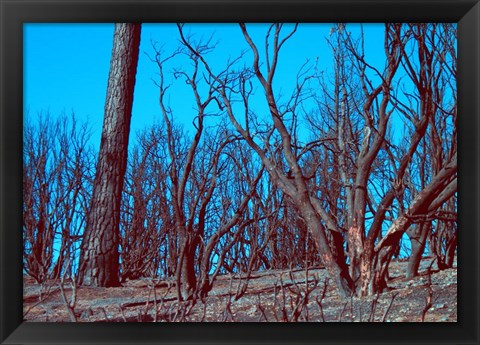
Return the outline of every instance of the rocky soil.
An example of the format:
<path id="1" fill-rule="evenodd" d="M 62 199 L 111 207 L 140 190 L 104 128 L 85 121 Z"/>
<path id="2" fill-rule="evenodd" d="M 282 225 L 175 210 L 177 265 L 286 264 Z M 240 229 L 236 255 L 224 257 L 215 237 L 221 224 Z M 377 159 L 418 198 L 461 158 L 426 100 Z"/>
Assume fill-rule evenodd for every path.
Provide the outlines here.
<path id="1" fill-rule="evenodd" d="M 30 278 L 24 277 L 24 320 L 34 322 L 152 322 L 177 321 L 276 322 L 291 321 L 338 322 L 457 322 L 457 270 L 455 262 L 454 268 L 426 274 L 432 259 L 427 257 L 422 261 L 419 278 L 405 280 L 406 262 L 396 261 L 390 265 L 388 291 L 373 297 L 341 300 L 330 282 L 325 269 L 286 271 L 269 271 L 253 273 L 248 281 L 243 276 L 231 275 L 218 277 L 210 294 L 204 301 L 177 302 L 174 281 L 145 279 L 126 282 L 122 288 L 101 288 L 79 287 L 73 290 L 70 282 L 49 281 L 42 285 L 37 284 Z M 237 298 L 245 287 L 244 294 Z"/>

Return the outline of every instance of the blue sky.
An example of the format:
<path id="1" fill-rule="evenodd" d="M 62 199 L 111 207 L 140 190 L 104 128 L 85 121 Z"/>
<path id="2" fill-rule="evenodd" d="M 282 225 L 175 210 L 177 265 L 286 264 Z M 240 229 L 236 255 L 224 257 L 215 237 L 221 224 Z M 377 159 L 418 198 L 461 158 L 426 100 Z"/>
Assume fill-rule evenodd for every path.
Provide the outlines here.
<path id="1" fill-rule="evenodd" d="M 88 120 L 93 130 L 92 142 L 98 150 L 102 123 L 113 36 L 113 24 L 45 24 L 24 24 L 24 115 L 34 119 L 39 112 L 48 112 L 54 117 L 64 113 L 74 112 L 79 120 Z M 137 131 L 159 120 L 161 116 L 158 104 L 158 90 L 152 81 L 157 75 L 156 65 L 149 60 L 147 55 L 153 52 L 151 42 L 155 41 L 162 45 L 166 53 L 173 51 L 178 45 L 178 31 L 175 24 L 143 24 L 133 108 L 131 139 Z M 282 52 L 275 85 L 277 90 L 289 95 L 294 85 L 297 71 L 307 59 L 318 62 L 320 70 L 331 67 L 331 52 L 325 42 L 332 24 L 301 24 L 292 39 L 286 43 Z M 234 58 L 247 46 L 237 24 L 186 24 L 186 31 L 198 38 L 206 38 L 214 34 L 213 42 L 218 42 L 217 49 L 207 57 L 212 66 L 222 66 L 228 58 Z M 177 120 L 189 125 L 194 115 L 193 105 L 190 101 L 191 93 L 182 81 L 175 81 L 169 99 Z M 383 24 L 365 24 L 367 59 L 383 67 Z M 262 24 L 249 24 L 247 28 L 255 41 L 261 44 L 268 25 Z M 251 60 L 249 55 L 245 63 L 250 64 Z"/>

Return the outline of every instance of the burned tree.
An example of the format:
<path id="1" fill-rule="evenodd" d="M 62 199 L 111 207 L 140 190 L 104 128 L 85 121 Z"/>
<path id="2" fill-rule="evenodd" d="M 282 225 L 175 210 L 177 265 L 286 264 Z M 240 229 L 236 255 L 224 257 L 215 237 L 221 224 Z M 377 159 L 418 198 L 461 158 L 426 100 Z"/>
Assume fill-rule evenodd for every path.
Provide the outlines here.
<path id="1" fill-rule="evenodd" d="M 212 287 L 213 280 L 222 270 L 224 256 L 237 241 L 241 231 L 251 220 L 243 219 L 243 215 L 262 175 L 263 168 L 256 172 L 246 171 L 246 187 L 236 195 L 240 198 L 234 202 L 223 193 L 232 188 L 224 182 L 236 174 L 232 168 L 237 157 L 233 156 L 231 147 L 241 152 L 245 149 L 238 144 L 239 139 L 229 131 L 224 123 L 216 123 L 217 131 L 212 134 L 206 127 L 207 118 L 217 116 L 224 109 L 215 95 L 215 88 L 212 80 L 199 77 L 203 74 L 202 65 L 195 54 L 185 48 L 188 44 L 182 35 L 183 47 L 170 55 L 166 55 L 154 45 L 155 56 L 150 57 L 158 68 L 159 79 L 155 82 L 159 90 L 159 104 L 165 129 L 163 144 L 166 150 L 168 164 L 164 164 L 164 170 L 168 178 L 168 190 L 172 223 L 169 236 L 175 238 L 176 244 L 175 271 L 178 300 L 184 300 L 205 297 Z M 165 83 L 165 66 L 174 55 L 185 59 L 193 68 L 175 68 L 173 74 L 176 79 L 184 80 L 191 90 L 195 106 L 194 133 L 191 139 L 181 127 L 175 124 L 173 116 L 175 112 L 167 103 L 167 92 L 170 86 Z M 197 48 L 204 53 L 210 49 L 201 42 L 197 42 Z M 238 165 L 238 173 L 248 168 Z M 212 265 L 214 255 L 218 260 L 216 264 Z M 199 90 L 206 90 L 206 95 L 202 94 Z M 239 161 L 246 157 L 242 156 Z"/>
<path id="2" fill-rule="evenodd" d="M 23 198 L 24 208 L 23 215 L 24 269 L 32 277 L 41 283 L 50 278 L 58 278 L 66 268 L 64 263 L 74 260 L 78 255 L 77 248 L 81 231 L 85 224 L 86 206 L 90 197 L 92 159 L 93 153 L 88 143 L 90 133 L 89 128 L 86 124 L 78 124 L 74 114 L 70 117 L 63 115 L 54 121 L 49 113 L 40 115 L 36 123 L 28 119 L 24 128 L 23 163 Z"/>
<path id="3" fill-rule="evenodd" d="M 79 283 L 82 285 L 107 287 L 119 285 L 119 233 L 120 205 L 127 160 L 127 153 L 133 97 L 140 39 L 141 24 L 116 24 L 115 28 L 111 62 L 108 83 L 101 143 L 95 178 L 92 198 L 81 248 L 79 271 Z"/>
<path id="4" fill-rule="evenodd" d="M 408 172 L 412 169 L 412 160 L 421 142 L 425 140 L 428 128 L 434 133 L 440 124 L 435 120 L 447 107 L 446 101 L 453 98 L 441 92 L 439 83 L 445 78 L 438 78 L 449 66 L 444 57 L 446 52 L 433 38 L 441 36 L 436 25 L 417 25 L 385 24 L 383 50 L 385 64 L 381 67 L 372 65 L 365 58 L 363 32 L 356 41 L 346 25 L 338 24 L 332 32 L 336 38 L 331 40 L 335 66 L 334 88 L 313 89 L 308 87 L 310 81 L 323 78 L 307 68 L 300 71 L 290 97 L 285 102 L 276 94 L 273 84 L 279 63 L 281 47 L 295 34 L 297 26 L 293 26 L 291 32 L 283 33 L 284 24 L 272 24 L 266 33 L 264 49 L 260 49 L 248 32 L 246 25 L 239 25 L 253 60 L 250 67 L 229 66 L 221 72 L 214 72 L 201 51 L 192 45 L 186 44 L 194 57 L 202 62 L 235 129 L 260 158 L 273 184 L 292 200 L 319 253 L 321 260 L 328 270 L 342 296 L 359 295 L 372 295 L 385 288 L 389 262 L 398 249 L 401 237 L 419 219 L 432 214 L 456 192 L 456 152 L 455 137 L 444 136 L 446 149 L 442 154 L 437 168 L 422 189 L 413 190 L 406 188 Z M 299 136 L 300 123 L 309 99 L 323 92 L 327 95 L 333 108 L 323 107 L 311 111 L 312 123 L 321 122 L 324 117 L 331 116 L 330 127 L 322 129 L 320 137 L 305 139 Z M 269 115 L 259 120 L 251 101 L 256 86 L 261 89 Z M 408 145 L 403 151 L 399 149 L 391 130 L 394 123 L 404 123 L 409 130 L 405 131 L 403 139 Z M 455 127 L 455 103 L 449 105 L 448 123 Z M 325 155 L 324 149 L 333 153 L 330 161 Z M 329 191 L 323 186 L 337 186 Z M 333 162 L 334 166 L 325 165 L 327 161 Z"/>

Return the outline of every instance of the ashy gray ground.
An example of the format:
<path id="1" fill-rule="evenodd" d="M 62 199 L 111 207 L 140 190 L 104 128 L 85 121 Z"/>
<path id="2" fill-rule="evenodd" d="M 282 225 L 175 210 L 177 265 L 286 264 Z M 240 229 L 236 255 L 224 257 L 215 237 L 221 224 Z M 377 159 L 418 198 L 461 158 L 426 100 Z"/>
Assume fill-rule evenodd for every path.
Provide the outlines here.
<path id="1" fill-rule="evenodd" d="M 251 275 L 244 294 L 237 300 L 247 280 L 239 276 L 231 275 L 218 277 L 210 294 L 204 301 L 177 303 L 176 290 L 173 281 L 145 279 L 126 282 L 122 288 L 100 288 L 78 287 L 73 302 L 71 282 L 64 282 L 64 293 L 60 290 L 60 281 L 50 281 L 41 286 L 28 278 L 24 278 L 24 320 L 36 322 L 66 322 L 75 321 L 82 322 L 215 321 L 252 322 L 263 321 L 276 322 L 291 321 L 330 322 L 443 322 L 457 322 L 457 273 L 456 262 L 454 268 L 433 273 L 429 276 L 426 271 L 432 259 L 426 258 L 421 263 L 420 276 L 412 280 L 405 280 L 406 262 L 392 262 L 389 273 L 389 290 L 377 296 L 360 299 L 341 300 L 327 277 L 326 269 L 309 269 L 307 278 L 306 270 L 256 272 Z"/>

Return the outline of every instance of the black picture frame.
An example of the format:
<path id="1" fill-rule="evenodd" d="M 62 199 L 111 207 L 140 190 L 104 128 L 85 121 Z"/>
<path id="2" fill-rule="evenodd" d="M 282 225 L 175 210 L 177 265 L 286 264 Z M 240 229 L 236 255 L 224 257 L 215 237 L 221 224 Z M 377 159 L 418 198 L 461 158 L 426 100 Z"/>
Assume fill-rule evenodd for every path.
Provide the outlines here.
<path id="1" fill-rule="evenodd" d="M 395 0 L 374 1 L 354 0 L 246 0 L 138 0 L 116 1 L 0 0 L 1 43 L 0 190 L 0 340 L 2 344 L 126 344 L 189 344 L 210 343 L 281 344 L 309 343 L 336 344 L 359 343 L 374 344 L 479 344 L 479 233 L 480 226 L 479 187 L 480 59 L 480 5 L 478 0 Z M 362 323 L 256 324 L 193 323 L 189 324 L 154 324 L 140 323 L 120 324 L 22 323 L 22 192 L 22 153 L 23 75 L 22 50 L 23 24 L 31 22 L 180 22 L 457 22 L 459 31 L 458 49 L 459 159 L 458 207 L 459 225 L 458 323 L 410 323 L 374 324 Z"/>

